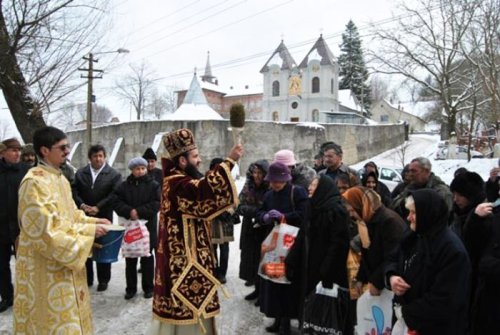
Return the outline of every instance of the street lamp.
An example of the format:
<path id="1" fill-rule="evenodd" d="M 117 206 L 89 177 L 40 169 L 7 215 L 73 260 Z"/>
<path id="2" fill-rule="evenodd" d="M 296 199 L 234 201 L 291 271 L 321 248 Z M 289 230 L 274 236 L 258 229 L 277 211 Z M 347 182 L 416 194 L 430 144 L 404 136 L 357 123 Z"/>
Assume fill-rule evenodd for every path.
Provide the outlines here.
<path id="1" fill-rule="evenodd" d="M 90 147 L 92 142 L 92 111 L 93 93 L 93 79 L 102 79 L 103 70 L 93 68 L 93 63 L 99 61 L 93 57 L 98 54 L 121 53 L 129 53 L 130 51 L 124 48 L 120 48 L 114 51 L 94 52 L 96 53 L 89 52 L 88 56 L 84 56 L 83 59 L 88 61 L 88 68 L 78 68 L 78 70 L 87 72 L 87 76 L 81 75 L 81 78 L 88 78 L 87 104 L 87 118 L 86 122 L 87 134 L 87 151 Z M 94 77 L 94 72 L 100 73 L 100 75 Z"/>

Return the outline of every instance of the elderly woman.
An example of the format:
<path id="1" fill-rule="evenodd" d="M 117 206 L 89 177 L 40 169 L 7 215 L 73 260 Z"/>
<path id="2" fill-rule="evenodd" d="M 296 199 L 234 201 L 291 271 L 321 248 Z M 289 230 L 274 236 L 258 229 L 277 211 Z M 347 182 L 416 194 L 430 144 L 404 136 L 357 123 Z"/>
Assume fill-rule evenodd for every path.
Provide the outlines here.
<path id="1" fill-rule="evenodd" d="M 382 203 L 379 195 L 375 191 L 360 186 L 356 186 L 346 191 L 343 195 L 347 203 L 347 208 L 351 216 L 357 223 L 362 245 L 362 257 L 360 267 L 356 278 L 359 294 L 364 284 L 368 284 L 368 288 L 371 295 L 380 295 L 380 291 L 384 288 L 384 264 L 388 259 L 391 252 L 396 248 L 407 229 L 406 223 L 401 219 L 397 213 L 385 207 Z"/>
<path id="2" fill-rule="evenodd" d="M 420 335 L 434 334 L 439 335 L 466 334 L 467 321 L 468 291 L 471 267 L 467 253 L 461 241 L 451 230 L 448 226 L 448 208 L 444 199 L 435 191 L 431 189 L 423 189 L 412 192 L 406 199 L 406 207 L 409 211 L 408 219 L 411 231 L 401 242 L 399 247 L 392 256 L 386 267 L 385 276 L 388 284 L 395 295 L 396 315 L 404 320 L 409 329 L 415 331 Z"/>
<path id="3" fill-rule="evenodd" d="M 260 250 L 261 244 L 265 237 L 261 227 L 255 226 L 257 212 L 263 202 L 264 194 L 269 190 L 269 184 L 264 179 L 267 173 L 269 165 L 267 160 L 260 160 L 251 164 L 248 169 L 245 184 L 239 196 L 240 204 L 235 212 L 243 217 L 240 238 L 240 248 L 241 252 L 240 256 L 239 277 L 246 281 L 245 286 L 251 286 L 255 284 L 255 290 L 251 293 L 244 297 L 247 300 L 258 299 L 258 267 L 260 259 Z"/>
<path id="4" fill-rule="evenodd" d="M 304 188 L 291 184 L 292 177 L 289 168 L 281 162 L 276 162 L 270 165 L 268 173 L 264 179 L 269 182 L 271 190 L 265 194 L 263 204 L 257 214 L 258 221 L 265 227 L 267 234 L 270 233 L 275 224 L 279 224 L 283 219 L 290 225 L 301 227 L 303 223 L 305 210 L 307 202 L 307 194 Z M 278 332 L 281 334 L 290 334 L 290 319 L 299 317 L 298 305 L 299 293 L 298 283 L 286 284 L 275 283 L 266 279 L 261 279 L 259 296 L 260 304 L 260 309 L 266 316 L 275 318 L 274 323 L 270 326 L 265 328 L 267 332 Z"/>

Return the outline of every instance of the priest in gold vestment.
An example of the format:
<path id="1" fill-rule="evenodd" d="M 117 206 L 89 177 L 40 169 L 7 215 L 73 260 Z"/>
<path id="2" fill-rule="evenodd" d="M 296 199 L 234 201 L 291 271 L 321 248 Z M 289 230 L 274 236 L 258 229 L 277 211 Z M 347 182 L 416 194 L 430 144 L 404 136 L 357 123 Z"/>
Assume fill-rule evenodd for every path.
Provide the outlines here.
<path id="1" fill-rule="evenodd" d="M 154 335 L 177 334 L 175 335 L 215 334 L 214 316 L 218 314 L 220 309 L 217 293 L 220 284 L 214 275 L 215 261 L 212 249 L 211 236 L 211 220 L 237 203 L 238 194 L 230 172 L 243 151 L 241 145 L 234 146 L 225 160 L 202 177 L 197 169 L 201 162 L 192 133 L 187 129 L 180 129 L 164 136 L 163 141 L 171 159 L 162 159 L 164 176 L 160 214 L 159 236 L 157 248 L 153 308 L 153 320 L 147 334 Z"/>
<path id="2" fill-rule="evenodd" d="M 109 224 L 109 220 L 88 217 L 78 209 L 73 201 L 69 183 L 59 168 L 69 153 L 69 146 L 65 135 L 61 130 L 51 127 L 44 127 L 35 132 L 33 140 L 34 147 L 40 159 L 38 166 L 31 168 L 22 181 L 20 186 L 18 214 L 21 229 L 17 254 L 14 302 L 14 325 L 13 329 L 15 334 L 93 334 L 89 293 L 86 278 L 85 263 L 90 253 L 95 238 L 107 234 L 105 224 Z"/>

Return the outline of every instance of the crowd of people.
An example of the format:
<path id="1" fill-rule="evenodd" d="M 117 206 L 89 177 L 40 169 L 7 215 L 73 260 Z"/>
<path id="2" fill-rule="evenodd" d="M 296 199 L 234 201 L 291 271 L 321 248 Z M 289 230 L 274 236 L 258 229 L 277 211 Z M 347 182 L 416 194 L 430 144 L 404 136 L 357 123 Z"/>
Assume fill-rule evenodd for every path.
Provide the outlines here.
<path id="1" fill-rule="evenodd" d="M 234 239 L 234 224 L 241 224 L 240 250 L 239 269 L 239 277 L 252 291 L 244 297 L 274 322 L 263 328 L 270 333 L 291 334 L 291 320 L 296 319 L 303 327 L 307 302 L 319 287 L 341 291 L 347 309 L 345 321 L 340 327 L 343 334 L 354 334 L 357 300 L 363 293 L 378 297 L 384 289 L 393 292 L 394 322 L 402 322 L 414 334 L 485 334 L 495 327 L 500 317 L 500 212 L 499 207 L 500 165 L 492 169 L 486 182 L 475 172 L 459 168 L 449 186 L 433 173 L 431 163 L 426 157 L 416 157 L 403 169 L 403 180 L 392 192 L 379 179 L 379 170 L 375 162 L 368 162 L 360 175 L 344 163 L 342 147 L 332 141 L 322 144 L 311 167 L 299 162 L 293 151 L 286 149 L 277 151 L 271 160 L 261 159 L 249 164 L 243 189 L 238 194 L 231 171 L 244 152 L 242 144 L 235 145 L 225 158 L 214 157 L 205 173 L 200 172 L 201 157 L 193 135 L 188 129 L 179 129 L 164 136 L 163 143 L 170 158 L 162 158 L 160 170 L 155 152 L 147 147 L 142 157 L 133 157 L 128 164 L 130 175 L 125 178 L 107 163 L 106 148 L 96 143 L 88 149 L 88 165 L 76 170 L 67 159 L 70 149 L 66 135 L 57 128 L 47 127 L 35 131 L 32 144 L 21 145 L 15 137 L 0 142 L 0 313 L 14 306 L 14 332 L 32 334 L 76 332 L 83 334 L 92 334 L 89 287 L 94 284 L 94 262 L 97 274 L 97 291 L 106 291 L 111 278 L 111 263 L 95 262 L 90 256 L 96 240 L 107 234 L 115 212 L 124 220 L 145 220 L 149 238 L 149 256 L 126 258 L 124 299 L 136 297 L 139 270 L 143 297 L 152 300 L 153 318 L 146 334 L 217 334 L 213 319 L 220 311 L 217 289 L 226 283 L 231 243 Z M 284 261 L 286 283 L 280 283 L 260 275 L 264 239 L 282 222 L 298 228 L 298 234 Z M 12 282 L 10 259 L 16 255 L 15 286 Z"/>

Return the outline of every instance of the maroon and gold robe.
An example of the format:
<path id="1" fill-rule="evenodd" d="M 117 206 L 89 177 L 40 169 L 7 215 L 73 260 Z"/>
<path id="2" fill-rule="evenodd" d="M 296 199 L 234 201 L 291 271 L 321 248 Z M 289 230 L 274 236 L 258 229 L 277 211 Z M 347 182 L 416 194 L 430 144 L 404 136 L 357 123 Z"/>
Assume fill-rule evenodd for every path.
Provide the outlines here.
<path id="1" fill-rule="evenodd" d="M 174 167 L 172 160 L 163 159 L 164 177 L 160 215 L 159 236 L 157 248 L 157 262 L 155 272 L 155 284 L 153 306 L 153 317 L 162 322 L 179 325 L 199 323 L 201 318 L 207 319 L 219 313 L 220 308 L 216 290 L 220 283 L 213 277 L 215 262 L 211 247 L 211 220 L 229 208 L 237 204 L 238 200 L 237 190 L 230 172 L 234 165 L 234 161 L 227 159 L 213 170 L 208 172 L 203 179 L 194 179 Z"/>

